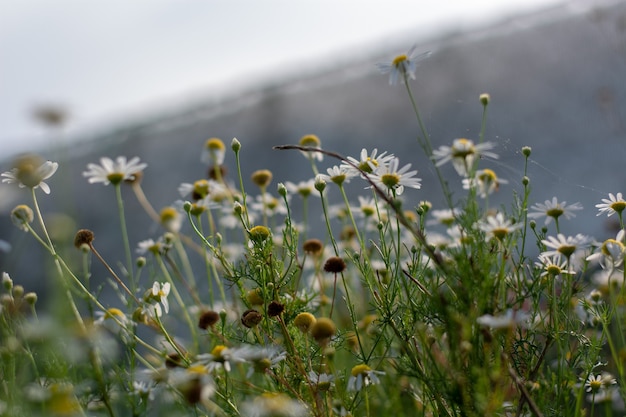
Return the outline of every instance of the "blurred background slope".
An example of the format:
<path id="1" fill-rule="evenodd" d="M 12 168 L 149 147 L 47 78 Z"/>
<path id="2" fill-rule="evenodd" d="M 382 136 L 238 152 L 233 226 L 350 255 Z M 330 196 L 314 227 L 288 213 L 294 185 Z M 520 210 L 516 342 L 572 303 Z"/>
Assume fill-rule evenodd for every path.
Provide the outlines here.
<path id="1" fill-rule="evenodd" d="M 83 131 L 79 139 L 51 126 L 49 134 L 55 145 L 35 148 L 44 158 L 61 162 L 58 173 L 49 181 L 53 193 L 41 196 L 42 207 L 59 239 L 59 246 L 76 257 L 70 242 L 78 228 L 89 228 L 96 233 L 96 247 L 112 262 L 124 260 L 113 188 L 89 184 L 81 175 L 89 162 L 97 162 L 101 156 L 138 156 L 148 164 L 142 183 L 145 193 L 158 210 L 180 198 L 176 190 L 181 183 L 206 177 L 206 167 L 200 161 L 199 152 L 208 137 L 221 137 L 228 146 L 234 136 L 241 142 L 244 177 L 260 168 L 270 168 L 274 174 L 273 190 L 277 182 L 306 180 L 313 175 L 299 153 L 273 150 L 274 145 L 296 143 L 304 134 L 313 133 L 320 137 L 324 148 L 356 157 L 362 147 L 389 151 L 399 156 L 402 164 L 411 162 L 424 180 L 422 190 L 405 194 L 407 207 L 429 199 L 437 209 L 444 205 L 430 165 L 417 146 L 418 128 L 403 85 L 389 86 L 387 76 L 378 73 L 375 63 L 389 60 L 416 44 L 419 50 L 432 50 L 430 58 L 421 62 L 413 88 L 435 147 L 449 145 L 455 137 L 477 139 L 481 120 L 480 93 L 492 95 L 485 138 L 496 143 L 500 160 L 484 162 L 510 183 L 501 187 L 500 195 L 489 202 L 510 205 L 512 192 L 520 192 L 523 160 L 519 150 L 526 145 L 533 147 L 529 172 L 532 189 L 531 202 L 541 202 L 553 196 L 571 203 L 580 201 L 584 208 L 573 222 L 563 222 L 564 233 L 586 233 L 601 239 L 616 233 L 606 217 L 596 217 L 595 205 L 610 192 L 626 192 L 626 107 L 626 2 L 601 2 L 594 6 L 576 7 L 560 6 L 508 18 L 488 26 L 418 38 L 411 36 L 382 44 L 350 59 L 343 56 L 313 71 L 298 70 L 228 94 L 207 95 L 166 109 L 155 110 L 90 134 Z M 5 185 L 1 186 L 0 238 L 11 243 L 13 250 L 0 254 L 0 270 L 9 272 L 13 278 L 42 285 L 51 260 L 27 236 L 11 225 L 8 214 L 15 204 L 29 202 L 28 195 Z M 124 192 L 133 249 L 140 240 L 158 237 L 161 231 L 145 214 L 128 188 Z M 455 199 L 461 198 L 460 181 L 449 165 L 443 169 L 455 192 Z M 233 173 L 233 153 L 227 152 L 226 164 Z M 10 168 L 9 151 L 0 166 L 3 171 Z M 107 274 L 94 265 L 94 275 L 101 279 Z M 39 117 L 56 121 L 54 114 Z M 323 168 L 338 163 L 326 160 Z M 352 197 L 363 187 L 357 185 Z"/>

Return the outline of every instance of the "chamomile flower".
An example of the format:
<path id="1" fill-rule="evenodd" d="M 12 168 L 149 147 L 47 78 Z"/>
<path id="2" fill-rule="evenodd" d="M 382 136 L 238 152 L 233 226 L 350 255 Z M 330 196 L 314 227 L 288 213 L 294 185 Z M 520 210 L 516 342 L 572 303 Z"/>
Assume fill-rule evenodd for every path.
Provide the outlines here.
<path id="1" fill-rule="evenodd" d="M 308 374 L 308 378 L 309 382 L 317 386 L 320 391 L 327 391 L 332 388 L 334 379 L 334 375 L 330 374 L 322 373 L 320 374 L 314 371 L 310 371 Z"/>
<path id="2" fill-rule="evenodd" d="M 568 205 L 565 201 L 559 202 L 555 196 L 551 200 L 545 200 L 544 204 L 536 203 L 530 207 L 531 212 L 528 214 L 528 218 L 535 218 L 546 217 L 545 221 L 545 225 L 548 225 L 553 219 L 558 222 L 559 217 L 563 216 L 566 220 L 575 217 L 574 211 L 580 210 L 584 209 L 579 202 Z"/>
<path id="3" fill-rule="evenodd" d="M 447 227 L 449 227 L 456 223 L 459 216 L 462 212 L 461 210 L 455 207 L 451 209 L 437 209 L 429 211 L 429 213 L 434 218 L 427 221 L 427 225 L 436 225 L 441 224 Z"/>
<path id="4" fill-rule="evenodd" d="M 605 389 L 617 383 L 616 379 L 609 373 L 603 372 L 602 374 L 594 375 L 593 374 L 588 377 L 584 384 L 586 392 L 591 393 L 598 393 L 600 390 Z"/>
<path id="5" fill-rule="evenodd" d="M 411 167 L 410 163 L 399 169 L 399 159 L 395 157 L 388 162 L 390 164 L 379 167 L 371 177 L 372 181 L 384 189 L 388 190 L 396 195 L 400 195 L 403 193 L 404 187 L 408 187 L 417 189 L 421 188 L 421 179 L 416 177 L 417 170 L 409 171 Z"/>
<path id="6" fill-rule="evenodd" d="M 594 205 L 599 209 L 597 216 L 599 216 L 605 213 L 609 217 L 616 213 L 621 216 L 621 214 L 626 208 L 626 202 L 623 198 L 622 193 L 618 193 L 615 195 L 609 192 L 609 199 L 602 199 L 602 203 Z"/>
<path id="7" fill-rule="evenodd" d="M 576 271 L 568 265 L 568 263 L 565 258 L 559 254 L 553 254 L 548 256 L 544 255 L 539 255 L 538 262 L 535 262 L 535 266 L 541 269 L 540 277 L 545 277 L 549 276 L 554 277 L 562 275 L 575 275 Z"/>
<path id="8" fill-rule="evenodd" d="M 436 162 L 436 166 L 441 166 L 450 160 L 458 174 L 462 176 L 467 177 L 475 162 L 479 158 L 484 156 L 497 159 L 498 155 L 489 151 L 494 148 L 494 144 L 490 142 L 486 142 L 479 144 L 475 144 L 472 140 L 464 138 L 454 139 L 452 146 L 442 146 L 438 149 L 433 151 L 433 158 Z"/>
<path id="9" fill-rule="evenodd" d="M 112 184 L 115 185 L 119 184 L 123 181 L 127 180 L 131 181 L 147 167 L 147 163 L 141 163 L 139 158 L 135 157 L 127 161 L 126 157 L 122 156 L 118 156 L 115 161 L 107 157 L 102 157 L 99 165 L 92 163 L 87 165 L 88 171 L 83 172 L 83 176 L 87 178 L 89 183 L 96 183 L 100 182 L 104 185 Z"/>
<path id="10" fill-rule="evenodd" d="M 283 200 L 277 198 L 270 193 L 266 192 L 255 196 L 254 201 L 250 203 L 250 208 L 258 213 L 264 213 L 268 216 L 272 216 L 278 214 L 287 215 L 287 208 L 286 208 Z"/>
<path id="11" fill-rule="evenodd" d="M 50 187 L 43 181 L 54 175 L 58 168 L 58 163 L 49 161 L 43 161 L 39 156 L 28 154 L 17 158 L 14 162 L 11 170 L 4 172 L 0 175 L 3 183 L 17 183 L 20 188 L 29 188 L 34 189 L 39 188 L 47 194 L 50 194 Z"/>
<path id="12" fill-rule="evenodd" d="M 231 363 L 239 363 L 246 362 L 246 358 L 243 354 L 245 350 L 233 348 L 229 348 L 224 345 L 216 345 L 209 354 L 202 354 L 197 356 L 198 361 L 205 364 L 208 370 L 212 372 L 223 368 L 225 372 L 230 372 L 232 368 Z"/>
<path id="13" fill-rule="evenodd" d="M 107 320 L 118 322 L 125 326 L 129 321 L 128 317 L 118 308 L 109 308 L 105 311 L 97 311 L 95 314 L 97 318 L 94 322 L 94 324 L 99 324 L 99 325 L 103 324 Z"/>
<path id="14" fill-rule="evenodd" d="M 321 149 L 321 142 L 318 136 L 311 134 L 302 137 L 299 142 L 300 146 L 313 148 L 317 149 Z M 314 159 L 318 161 L 323 161 L 323 153 L 319 152 L 311 151 L 300 151 L 307 159 Z"/>
<path id="15" fill-rule="evenodd" d="M 369 218 L 376 215 L 380 210 L 377 201 L 372 197 L 358 196 L 359 205 L 352 208 L 353 213 L 360 213 L 361 217 Z"/>
<path id="16" fill-rule="evenodd" d="M 357 175 L 354 171 L 349 169 L 343 165 L 339 165 L 327 169 L 327 174 L 320 174 L 327 182 L 330 181 L 340 186 L 344 183 L 349 183 L 351 178 Z"/>
<path id="17" fill-rule="evenodd" d="M 300 401 L 291 398 L 284 394 L 271 392 L 267 392 L 257 397 L 250 401 L 244 402 L 241 407 L 241 414 L 250 417 L 303 417 L 309 414 L 306 408 Z"/>
<path id="18" fill-rule="evenodd" d="M 383 375 L 386 373 L 379 371 L 375 371 L 371 369 L 368 365 L 364 364 L 360 364 L 353 367 L 351 371 L 351 375 L 348 381 L 347 388 L 348 391 L 360 391 L 364 387 L 371 385 L 376 385 L 380 383 L 378 375 Z"/>
<path id="19" fill-rule="evenodd" d="M 225 191 L 225 186 L 213 180 L 202 179 L 191 183 L 181 183 L 178 190 L 182 198 L 189 198 L 194 201 L 205 198 L 210 195 L 219 195 Z"/>
<path id="20" fill-rule="evenodd" d="M 223 164 L 225 156 L 225 146 L 222 140 L 218 138 L 213 137 L 208 139 L 206 141 L 201 154 L 201 161 L 207 165 L 212 164 L 217 166 L 221 166 Z"/>
<path id="21" fill-rule="evenodd" d="M 314 179 L 309 179 L 311 180 L 302 181 L 295 183 L 289 181 L 285 182 L 285 186 L 290 194 L 299 194 L 302 198 L 306 198 L 312 195 L 319 196 L 315 189 L 315 183 Z"/>
<path id="22" fill-rule="evenodd" d="M 477 170 L 474 177 L 470 179 L 466 178 L 462 181 L 464 189 L 476 188 L 478 194 L 481 198 L 485 198 L 494 192 L 499 190 L 499 185 L 509 183 L 506 180 L 499 178 L 493 170 L 488 169 Z"/>
<path id="23" fill-rule="evenodd" d="M 140 255 L 144 255 L 148 253 L 148 252 L 157 255 L 162 251 L 165 247 L 164 243 L 160 240 L 156 241 L 152 239 L 147 239 L 138 243 L 136 253 Z"/>
<path id="24" fill-rule="evenodd" d="M 495 238 L 501 241 L 505 239 L 509 235 L 516 230 L 520 229 L 522 225 L 520 224 L 515 224 L 511 221 L 505 218 L 503 214 L 499 212 L 495 216 L 491 215 L 484 220 L 478 223 L 478 228 L 482 231 L 486 233 L 487 240 Z"/>
<path id="25" fill-rule="evenodd" d="M 503 314 L 495 316 L 487 314 L 481 316 L 476 319 L 477 324 L 484 327 L 488 327 L 492 329 L 513 329 L 519 326 L 524 327 L 528 327 L 529 318 L 528 314 L 522 311 L 516 311 L 509 309 Z"/>
<path id="26" fill-rule="evenodd" d="M 576 252 L 584 250 L 588 246 L 591 241 L 591 239 L 587 236 L 580 234 L 573 236 L 565 236 L 559 233 L 556 237 L 552 236 L 548 236 L 546 239 L 542 240 L 542 244 L 549 250 L 542 252 L 540 256 L 546 256 L 561 255 L 570 260 L 574 256 Z"/>
<path id="27" fill-rule="evenodd" d="M 624 243 L 624 239 L 626 234 L 626 230 L 622 229 L 618 233 L 615 239 L 608 239 L 603 242 L 595 252 L 587 257 L 586 260 L 591 262 L 598 261 L 603 269 L 611 269 L 619 266 L 623 263 L 626 250 Z"/>
<path id="28" fill-rule="evenodd" d="M 250 378 L 255 372 L 262 374 L 273 368 L 286 359 L 287 355 L 287 352 L 282 350 L 275 346 L 262 347 L 251 345 L 247 345 L 238 349 L 240 349 L 240 356 L 252 365 L 248 371 L 247 378 Z"/>
<path id="29" fill-rule="evenodd" d="M 361 150 L 360 156 L 358 160 L 349 156 L 345 159 L 351 163 L 343 162 L 341 166 L 352 172 L 354 176 L 359 175 L 363 176 L 363 172 L 370 174 L 380 167 L 386 165 L 394 158 L 393 154 L 387 155 L 387 152 L 383 152 L 379 155 L 376 147 L 368 154 L 366 147 Z M 353 166 L 354 165 L 359 168 L 357 169 Z"/>
<path id="30" fill-rule="evenodd" d="M 151 300 L 158 302 L 154 306 L 154 311 L 158 318 L 162 316 L 161 304 L 166 314 L 170 313 L 169 312 L 169 303 L 167 298 L 171 289 L 170 283 L 166 283 L 162 284 L 155 281 L 151 290 L 150 295 Z"/>
<path id="31" fill-rule="evenodd" d="M 399 56 L 394 57 L 391 63 L 379 63 L 378 67 L 381 73 L 385 74 L 389 73 L 389 84 L 394 85 L 398 83 L 398 80 L 403 83 L 410 78 L 415 80 L 415 74 L 417 67 L 417 63 L 421 60 L 426 58 L 430 55 L 430 51 L 419 54 L 416 53 L 416 47 L 412 46 L 407 53 L 398 55 Z"/>

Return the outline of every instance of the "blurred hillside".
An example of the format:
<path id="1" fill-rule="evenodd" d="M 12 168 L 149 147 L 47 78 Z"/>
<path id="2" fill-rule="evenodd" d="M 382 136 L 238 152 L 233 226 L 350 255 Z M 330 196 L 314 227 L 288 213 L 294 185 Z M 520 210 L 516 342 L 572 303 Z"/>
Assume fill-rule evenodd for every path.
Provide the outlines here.
<path id="1" fill-rule="evenodd" d="M 418 50 L 432 50 L 432 56 L 420 64 L 417 81 L 410 83 L 435 146 L 449 145 L 455 137 L 477 139 L 483 110 L 477 99 L 481 93 L 489 92 L 493 100 L 488 111 L 486 139 L 497 143 L 498 161 L 486 161 L 484 166 L 492 168 L 508 182 L 490 202 L 510 205 L 513 192 L 520 192 L 523 163 L 520 148 L 528 144 L 533 150 L 529 172 L 532 188 L 531 202 L 541 202 L 553 196 L 571 203 L 580 201 L 584 208 L 573 221 L 562 223 L 564 233 L 586 233 L 601 239 L 614 234 L 606 217 L 596 217 L 595 205 L 610 192 L 626 192 L 626 106 L 626 4 L 622 2 L 581 14 L 567 7 L 519 17 L 470 33 L 455 33 L 425 42 L 417 40 Z M 419 130 L 403 85 L 389 86 L 387 76 L 378 73 L 375 63 L 389 60 L 417 42 L 408 38 L 405 44 L 383 51 L 372 51 L 373 60 L 343 63 L 316 75 L 282 80 L 225 100 L 195 104 L 174 113 L 154 115 L 153 119 L 118 127 L 100 136 L 41 154 L 48 159 L 60 161 L 60 169 L 49 182 L 53 193 L 49 196 L 40 193 L 43 210 L 52 222 L 54 213 L 67 213 L 71 219 L 58 219 L 56 233 L 71 240 L 77 228 L 89 228 L 97 234 L 95 243 L 105 258 L 115 261 L 123 259 L 113 188 L 90 184 L 81 175 L 89 162 L 97 162 L 101 156 L 138 156 L 148 164 L 142 184 L 144 191 L 157 210 L 179 199 L 178 185 L 205 177 L 206 169 L 198 156 L 207 137 L 221 137 L 228 146 L 234 136 L 241 142 L 245 178 L 256 169 L 269 168 L 274 172 L 273 192 L 278 182 L 305 180 L 313 175 L 299 153 L 273 150 L 274 145 L 296 143 L 303 134 L 314 133 L 321 138 L 324 148 L 356 157 L 362 147 L 390 151 L 418 169 L 423 180 L 422 190 L 406 193 L 406 206 L 413 206 L 420 200 L 431 200 L 436 208 L 444 205 L 429 162 L 423 157 L 415 139 Z M 11 225 L 8 213 L 16 203 L 29 202 L 27 192 L 4 205 L 0 223 L 0 238 L 12 242 L 13 251 L 0 254 L 0 270 L 9 272 L 14 279 L 43 283 L 49 260 L 29 237 Z M 130 189 L 123 190 L 129 220 L 131 245 L 162 233 L 140 207 Z M 458 178 L 450 166 L 443 167 L 457 198 L 462 197 Z M 229 151 L 225 163 L 234 173 L 234 157 Z M 107 276 L 94 265 L 94 275 Z M 331 167 L 336 161 L 325 161 L 323 167 Z M 4 161 L 2 170 L 8 169 L 11 161 Z M 76 251 L 68 246 L 67 251 L 77 258 Z"/>

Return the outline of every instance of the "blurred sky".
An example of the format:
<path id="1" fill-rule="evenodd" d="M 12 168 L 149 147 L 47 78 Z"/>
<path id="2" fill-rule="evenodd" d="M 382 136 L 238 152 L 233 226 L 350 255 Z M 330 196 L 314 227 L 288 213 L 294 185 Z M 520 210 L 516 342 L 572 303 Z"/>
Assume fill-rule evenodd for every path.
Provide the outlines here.
<path id="1" fill-rule="evenodd" d="M 376 45 L 407 38 L 406 48 L 445 31 L 456 31 L 484 25 L 507 17 L 566 2 L 562 0 L 391 0 L 379 1 L 357 0 L 106 0 L 0 0 L 0 159 L 20 151 L 31 150 L 50 141 L 50 133 L 33 121 L 33 108 L 55 104 L 64 107 L 70 115 L 66 130 L 68 136 L 87 134 L 157 110 L 170 109 L 185 102 L 214 94 L 224 95 L 285 74 L 309 73 L 321 63 L 323 67 L 333 60 L 344 61 L 353 53 L 357 56 Z"/>

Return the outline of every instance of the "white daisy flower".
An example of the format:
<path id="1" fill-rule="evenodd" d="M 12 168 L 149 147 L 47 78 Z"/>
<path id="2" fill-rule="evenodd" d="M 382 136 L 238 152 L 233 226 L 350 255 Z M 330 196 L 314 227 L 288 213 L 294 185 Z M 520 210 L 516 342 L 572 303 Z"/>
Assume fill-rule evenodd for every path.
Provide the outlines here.
<path id="1" fill-rule="evenodd" d="M 313 148 L 317 149 L 321 149 L 321 142 L 318 136 L 311 134 L 302 137 L 299 142 L 300 146 Z M 319 152 L 311 151 L 300 151 L 306 158 L 311 160 L 314 159 L 318 161 L 323 161 L 323 153 Z"/>
<path id="2" fill-rule="evenodd" d="M 309 414 L 306 407 L 299 401 L 291 398 L 284 394 L 271 392 L 267 392 L 249 401 L 243 403 L 241 407 L 241 414 L 250 417 L 303 417 Z"/>
<path id="3" fill-rule="evenodd" d="M 385 74 L 389 73 L 389 85 L 396 85 L 399 79 L 403 84 L 408 78 L 415 79 L 415 74 L 418 62 L 426 58 L 430 55 L 430 51 L 419 54 L 416 53 L 416 48 L 414 45 L 407 53 L 396 56 L 390 63 L 380 63 L 377 65 L 381 73 Z"/>
<path id="4" fill-rule="evenodd" d="M 441 224 L 449 227 L 453 225 L 456 221 L 459 216 L 462 212 L 459 208 L 453 208 L 451 209 L 437 209 L 429 211 L 428 214 L 432 215 L 433 219 L 428 220 L 426 224 L 429 225 L 437 225 Z"/>
<path id="5" fill-rule="evenodd" d="M 378 151 L 375 147 L 368 155 L 367 149 L 363 148 L 361 151 L 360 156 L 358 160 L 349 156 L 346 158 L 351 164 L 345 162 L 340 165 L 344 167 L 348 170 L 353 172 L 354 176 L 359 175 L 363 176 L 363 172 L 370 174 L 380 167 L 386 165 L 394 158 L 393 154 L 387 155 L 387 151 L 378 155 Z M 358 166 L 357 170 L 353 165 Z"/>
<path id="6" fill-rule="evenodd" d="M 478 222 L 478 228 L 482 231 L 486 233 L 487 240 L 491 240 L 493 238 L 500 240 L 504 239 L 514 231 L 519 229 L 523 226 L 520 224 L 515 224 L 507 218 L 506 220 L 502 213 L 498 213 L 494 216 L 490 215 L 485 220 Z"/>
<path id="7" fill-rule="evenodd" d="M 301 181 L 297 183 L 294 183 L 289 181 L 285 182 L 285 186 L 290 194 L 299 194 L 302 198 L 306 198 L 311 195 L 314 195 L 319 197 L 319 193 L 316 192 L 314 184 L 315 184 L 314 179 L 310 179 L 305 181 Z"/>
<path id="8" fill-rule="evenodd" d="M 380 383 L 378 375 L 383 375 L 386 373 L 379 371 L 375 371 L 371 369 L 368 365 L 360 364 L 353 367 L 351 371 L 351 375 L 348 381 L 347 388 L 348 391 L 360 391 L 364 387 L 371 385 L 376 385 Z"/>
<path id="9" fill-rule="evenodd" d="M 609 192 L 609 199 L 602 199 L 602 203 L 596 205 L 599 211 L 597 216 L 606 213 L 608 217 L 609 217 L 617 212 L 619 216 L 626 208 L 626 202 L 623 198 L 622 193 L 618 193 L 615 195 Z"/>
<path id="10" fill-rule="evenodd" d="M 588 256 L 585 260 L 592 262 L 598 261 L 603 269 L 608 269 L 618 267 L 624 262 L 624 256 L 626 252 L 626 248 L 624 244 L 624 240 L 626 236 L 626 230 L 623 229 L 618 232 L 615 239 L 608 239 L 603 242 L 594 253 Z"/>
<path id="11" fill-rule="evenodd" d="M 29 188 L 34 189 L 39 188 L 47 194 L 50 194 L 50 187 L 43 181 L 50 178 L 58 170 L 58 162 L 44 161 L 38 156 L 29 154 L 17 158 L 14 162 L 14 167 L 10 170 L 0 174 L 3 183 L 17 183 L 20 188 Z"/>
<path id="12" fill-rule="evenodd" d="M 83 172 L 83 176 L 87 178 L 89 183 L 96 183 L 100 182 L 104 185 L 112 184 L 116 185 L 126 180 L 132 181 L 147 167 L 147 163 L 141 163 L 139 158 L 135 157 L 128 161 L 125 156 L 118 156 L 115 161 L 107 157 L 101 157 L 99 165 L 92 163 L 87 165 L 88 171 Z"/>
<path id="13" fill-rule="evenodd" d="M 477 324 L 484 327 L 488 327 L 492 329 L 512 329 L 518 326 L 524 327 L 528 327 L 529 317 L 527 313 L 520 311 L 514 311 L 510 309 L 503 314 L 496 316 L 486 314 L 481 316 L 476 319 Z"/>
<path id="14" fill-rule="evenodd" d="M 160 317 L 162 316 L 161 305 L 162 305 L 165 312 L 167 315 L 169 312 L 169 303 L 167 299 L 171 289 L 170 283 L 166 283 L 162 284 L 155 281 L 151 290 L 151 299 L 161 304 L 154 305 L 156 315 Z"/>
<path id="15" fill-rule="evenodd" d="M 546 217 L 545 221 L 545 225 L 548 225 L 553 218 L 557 222 L 560 216 L 564 216 L 566 220 L 575 217 L 574 211 L 583 209 L 582 205 L 579 202 L 568 205 L 565 201 L 559 202 L 555 196 L 550 200 L 545 200 L 544 204 L 536 203 L 530 207 L 531 212 L 528 214 L 528 218 L 535 218 Z"/>
<path id="16" fill-rule="evenodd" d="M 247 361 L 247 360 L 243 353 L 245 353 L 245 349 L 228 348 L 226 345 L 217 345 L 212 349 L 211 353 L 198 355 L 197 358 L 200 363 L 204 363 L 209 371 L 212 372 L 223 368 L 226 372 L 230 372 L 232 368 L 231 363 L 242 363 Z"/>
<path id="17" fill-rule="evenodd" d="M 549 256 L 539 255 L 538 262 L 535 262 L 535 266 L 541 269 L 540 277 L 552 276 L 554 277 L 562 275 L 575 275 L 576 271 L 569 266 L 565 258 L 560 254 L 554 254 Z"/>
<path id="18" fill-rule="evenodd" d="M 449 161 L 451 161 L 458 174 L 462 176 L 467 177 L 477 158 L 480 158 L 484 156 L 497 159 L 498 155 L 490 151 L 495 145 L 490 142 L 485 142 L 481 144 L 476 144 L 471 140 L 464 138 L 454 139 L 452 146 L 442 146 L 438 149 L 433 151 L 433 158 L 436 162 L 436 166 L 440 166 Z"/>
<path id="19" fill-rule="evenodd" d="M 390 160 L 388 165 L 385 165 L 378 168 L 371 177 L 372 181 L 383 188 L 393 192 L 397 195 L 401 195 L 403 193 L 404 187 L 408 187 L 417 189 L 421 189 L 421 179 L 416 177 L 417 170 L 409 171 L 411 164 L 408 164 L 399 169 L 399 159 L 395 157 Z"/>
<path id="20" fill-rule="evenodd" d="M 509 182 L 499 178 L 493 170 L 489 169 L 484 169 L 480 170 L 477 170 L 474 177 L 470 179 L 466 178 L 462 180 L 463 188 L 466 189 L 476 188 L 478 194 L 481 198 L 485 198 L 494 192 L 499 190 L 500 184 L 505 184 Z"/>
<path id="21" fill-rule="evenodd" d="M 573 236 L 565 236 L 559 233 L 556 237 L 552 236 L 548 236 L 547 239 L 541 240 L 548 250 L 541 253 L 541 256 L 546 256 L 561 255 L 570 260 L 575 253 L 584 249 L 588 246 L 592 239 L 587 236 L 580 234 Z"/>
<path id="22" fill-rule="evenodd" d="M 220 166 L 223 164 L 225 156 L 225 146 L 222 140 L 218 138 L 209 138 L 205 143 L 201 155 L 201 161 L 208 165 L 214 164 L 212 165 Z"/>
<path id="23" fill-rule="evenodd" d="M 319 374 L 314 371 L 309 371 L 308 376 L 309 382 L 317 386 L 320 391 L 328 391 L 332 387 L 334 379 L 334 375 L 325 373 Z"/>
<path id="24" fill-rule="evenodd" d="M 339 165 L 327 169 L 327 174 L 320 174 L 326 181 L 330 181 L 340 186 L 344 183 L 349 183 L 351 178 L 357 175 L 354 171 L 349 169 L 343 165 Z"/>

